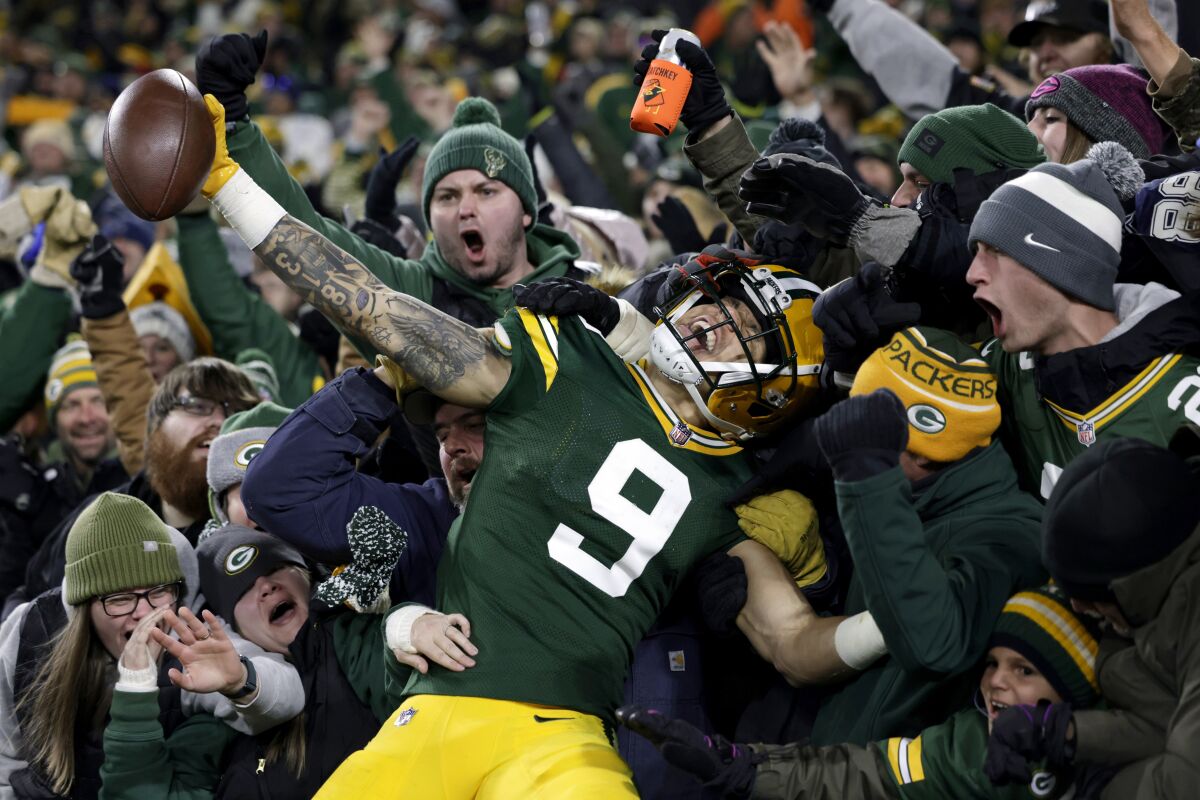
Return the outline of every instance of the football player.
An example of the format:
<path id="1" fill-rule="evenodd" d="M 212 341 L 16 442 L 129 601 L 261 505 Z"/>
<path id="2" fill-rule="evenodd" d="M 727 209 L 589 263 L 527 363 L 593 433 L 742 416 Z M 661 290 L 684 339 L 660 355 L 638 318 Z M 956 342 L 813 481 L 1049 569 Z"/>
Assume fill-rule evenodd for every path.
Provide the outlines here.
<path id="1" fill-rule="evenodd" d="M 475 329 L 384 285 L 359 263 L 280 207 L 227 155 L 223 108 L 207 95 L 217 139 L 217 156 L 203 192 L 271 269 L 346 332 L 368 340 L 432 392 L 457 405 L 487 409 L 487 458 L 473 477 L 471 500 L 452 528 L 438 572 L 438 605 L 447 615 L 399 611 L 388 620 L 398 649 L 413 653 L 412 622 L 438 626 L 438 647 L 459 657 L 459 669 L 433 668 L 411 675 L 406 700 L 367 748 L 348 758 L 318 797 L 637 797 L 628 768 L 611 745 L 610 732 L 632 651 L 692 566 L 715 551 L 768 553 L 743 537 L 724 498 L 749 475 L 739 442 L 771 429 L 796 413 L 817 389 L 820 334 L 810 322 L 817 287 L 785 269 L 723 254 L 696 260 L 680 273 L 652 336 L 650 363 L 629 366 L 611 349 L 601 332 L 578 317 L 549 317 L 514 308 L 491 329 Z M 637 337 L 644 329 L 632 307 L 623 305 L 609 335 Z"/>

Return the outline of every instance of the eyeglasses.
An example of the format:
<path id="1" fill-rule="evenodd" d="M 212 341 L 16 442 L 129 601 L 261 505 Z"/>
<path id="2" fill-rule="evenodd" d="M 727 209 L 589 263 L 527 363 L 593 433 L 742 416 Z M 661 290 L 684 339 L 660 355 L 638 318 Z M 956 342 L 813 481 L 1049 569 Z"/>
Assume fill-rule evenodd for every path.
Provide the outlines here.
<path id="1" fill-rule="evenodd" d="M 180 409 L 189 415 L 202 418 L 212 416 L 219 408 L 223 413 L 226 418 L 230 415 L 230 404 L 226 401 L 216 401 L 200 397 L 188 396 L 177 398 L 172 405 L 172 409 Z"/>
<path id="2" fill-rule="evenodd" d="M 143 592 L 125 592 L 106 595 L 99 598 L 106 614 L 111 617 L 121 617 L 134 613 L 141 599 L 145 599 L 152 608 L 164 607 L 175 603 L 178 599 L 181 588 L 181 582 L 176 582 L 157 586 Z"/>

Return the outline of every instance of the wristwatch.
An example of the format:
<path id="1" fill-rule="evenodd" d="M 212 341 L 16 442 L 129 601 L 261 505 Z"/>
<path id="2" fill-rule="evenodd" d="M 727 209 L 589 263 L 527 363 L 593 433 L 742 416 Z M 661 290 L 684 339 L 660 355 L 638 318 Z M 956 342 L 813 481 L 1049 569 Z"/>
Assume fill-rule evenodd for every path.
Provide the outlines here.
<path id="1" fill-rule="evenodd" d="M 252 694 L 257 690 L 257 678 L 255 669 L 253 663 L 246 656 L 239 656 L 239 660 L 244 666 L 246 670 L 246 679 L 244 685 L 234 693 L 227 695 L 230 699 L 237 700 Z"/>

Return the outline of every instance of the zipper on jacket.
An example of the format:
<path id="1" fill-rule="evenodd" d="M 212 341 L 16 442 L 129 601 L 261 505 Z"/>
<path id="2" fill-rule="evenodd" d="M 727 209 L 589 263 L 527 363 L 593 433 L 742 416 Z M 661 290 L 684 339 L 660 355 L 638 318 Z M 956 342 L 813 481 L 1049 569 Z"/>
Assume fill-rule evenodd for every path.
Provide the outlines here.
<path id="1" fill-rule="evenodd" d="M 259 758 L 257 765 L 256 774 L 263 774 L 265 770 L 265 758 Z"/>

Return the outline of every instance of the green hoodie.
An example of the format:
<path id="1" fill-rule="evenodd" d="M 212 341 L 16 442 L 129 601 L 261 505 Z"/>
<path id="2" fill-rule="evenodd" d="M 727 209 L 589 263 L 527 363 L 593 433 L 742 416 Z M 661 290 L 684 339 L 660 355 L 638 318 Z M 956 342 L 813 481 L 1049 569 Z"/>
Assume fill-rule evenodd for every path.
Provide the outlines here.
<path id="1" fill-rule="evenodd" d="M 309 225 L 362 263 L 385 285 L 425 302 L 431 302 L 435 281 L 445 282 L 460 292 L 485 302 L 499 320 L 512 304 L 512 290 L 477 286 L 450 268 L 442 258 L 435 242 L 431 242 L 419 260 L 401 259 L 365 242 L 342 226 L 318 214 L 299 184 L 293 179 L 254 123 L 241 121 L 228 136 L 229 154 L 247 173 L 291 215 Z M 565 275 L 581 251 L 567 233 L 536 223 L 526 234 L 529 261 L 536 269 L 522 281 L 527 282 Z M 374 351 L 359 342 L 355 343 L 366 358 L 373 359 Z"/>
<path id="2" fill-rule="evenodd" d="M 855 568 L 847 590 L 846 615 L 870 610 L 890 653 L 825 698 L 814 721 L 812 743 L 820 746 L 846 742 L 861 744 L 890 736 L 910 735 L 950 715 L 970 697 L 977 678 L 974 668 L 985 654 L 988 639 L 1007 599 L 1015 592 L 1044 582 L 1039 550 L 1041 506 L 1033 497 L 1018 489 L 1016 472 L 1003 446 L 994 442 L 915 485 L 897 467 L 864 480 L 835 483 L 839 515 Z"/>
<path id="3" fill-rule="evenodd" d="M 40 391 L 50 367 L 53 356 L 62 340 L 72 314 L 72 302 L 67 292 L 57 288 L 49 288 L 27 281 L 5 299 L 6 304 L 0 311 L 0 363 L 6 365 L 6 374 L 0 390 L 0 431 L 9 431 L 24 412 L 40 399 Z"/>

